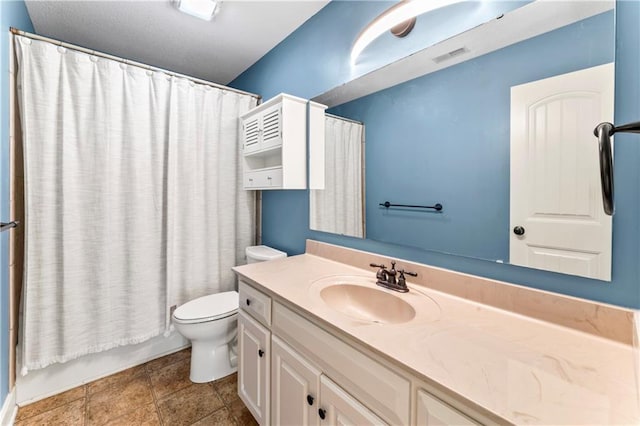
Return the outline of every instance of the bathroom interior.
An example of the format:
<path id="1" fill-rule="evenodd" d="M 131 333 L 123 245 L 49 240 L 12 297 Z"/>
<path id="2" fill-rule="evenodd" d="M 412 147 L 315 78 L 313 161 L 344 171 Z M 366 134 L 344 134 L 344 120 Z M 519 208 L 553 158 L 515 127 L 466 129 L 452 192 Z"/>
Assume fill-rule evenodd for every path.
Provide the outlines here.
<path id="1" fill-rule="evenodd" d="M 0 0 L 1 39 L 0 244 L 0 424 L 316 425 L 339 424 L 448 425 L 538 424 L 543 425 L 640 425 L 640 11 L 639 0 L 530 0 L 274 1 L 152 0 L 102 1 Z"/>

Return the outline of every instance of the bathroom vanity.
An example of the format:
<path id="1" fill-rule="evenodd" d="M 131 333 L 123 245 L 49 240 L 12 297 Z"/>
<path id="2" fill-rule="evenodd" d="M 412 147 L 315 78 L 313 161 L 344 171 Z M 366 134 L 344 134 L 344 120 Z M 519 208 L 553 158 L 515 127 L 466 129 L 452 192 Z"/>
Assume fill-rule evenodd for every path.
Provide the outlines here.
<path id="1" fill-rule="evenodd" d="M 239 277 L 240 309 L 238 324 L 239 344 L 238 393 L 260 424 L 390 424 L 415 425 L 443 424 L 458 425 L 526 423 L 533 424 L 638 424 L 640 420 L 638 401 L 637 350 L 632 346 L 637 312 L 511 285 L 408 262 L 399 262 L 399 267 L 418 272 L 407 293 L 398 293 L 375 286 L 375 269 L 367 267 L 370 262 L 389 264 L 390 258 L 308 240 L 306 254 L 285 259 L 233 268 Z"/>

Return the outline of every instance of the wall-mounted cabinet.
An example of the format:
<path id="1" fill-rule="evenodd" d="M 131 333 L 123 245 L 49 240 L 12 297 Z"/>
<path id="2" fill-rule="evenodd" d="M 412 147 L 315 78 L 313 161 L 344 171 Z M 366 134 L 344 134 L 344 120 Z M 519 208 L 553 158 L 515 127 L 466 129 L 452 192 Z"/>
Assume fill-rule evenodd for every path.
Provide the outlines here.
<path id="1" fill-rule="evenodd" d="M 308 124 L 309 128 L 309 188 L 319 190 L 325 189 L 325 123 L 326 119 L 325 112 L 328 106 L 311 101 L 309 103 L 309 120 Z"/>
<path id="2" fill-rule="evenodd" d="M 248 112 L 241 117 L 243 137 L 242 141 L 243 155 L 243 186 L 245 190 L 292 189 L 307 189 L 307 111 L 308 100 L 285 94 L 280 94 Z"/>

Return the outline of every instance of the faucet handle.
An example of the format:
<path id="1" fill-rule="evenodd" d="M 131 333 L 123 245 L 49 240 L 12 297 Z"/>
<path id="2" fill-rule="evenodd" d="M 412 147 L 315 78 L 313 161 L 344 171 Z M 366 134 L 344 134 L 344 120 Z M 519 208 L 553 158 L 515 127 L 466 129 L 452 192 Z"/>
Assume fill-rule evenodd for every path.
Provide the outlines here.
<path id="1" fill-rule="evenodd" d="M 406 288 L 406 281 L 405 274 L 411 276 L 415 277 L 419 274 L 412 272 L 406 271 L 403 269 L 399 270 L 398 271 L 399 275 L 398 280 L 398 285 L 402 287 Z"/>
<path id="2" fill-rule="evenodd" d="M 370 263 L 371 268 L 372 267 L 381 268 L 376 272 L 376 277 L 379 282 L 386 282 L 388 278 L 388 274 L 386 269 L 387 267 L 383 264 L 378 264 Z"/>
<path id="3" fill-rule="evenodd" d="M 371 268 L 372 267 L 375 267 L 383 269 L 383 270 L 387 268 L 384 264 L 380 264 L 370 263 Z"/>

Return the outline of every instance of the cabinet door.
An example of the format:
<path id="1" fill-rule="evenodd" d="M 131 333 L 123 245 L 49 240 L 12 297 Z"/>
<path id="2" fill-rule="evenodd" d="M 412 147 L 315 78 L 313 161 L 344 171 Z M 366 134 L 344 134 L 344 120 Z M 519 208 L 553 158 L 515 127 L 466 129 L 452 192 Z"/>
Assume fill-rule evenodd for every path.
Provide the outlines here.
<path id="1" fill-rule="evenodd" d="M 260 115 L 256 115 L 246 118 L 243 122 L 243 153 L 246 154 L 258 150 L 260 146 Z"/>
<path id="2" fill-rule="evenodd" d="M 282 145 L 282 108 L 281 104 L 278 104 L 266 110 L 262 113 L 261 134 L 261 150 L 266 150 L 272 148 L 277 147 Z"/>
<path id="3" fill-rule="evenodd" d="M 321 402 L 318 414 L 320 415 L 322 425 L 385 425 L 386 423 L 367 408 L 347 393 L 327 377 L 323 375 L 321 377 L 321 388 L 320 392 Z"/>
<path id="4" fill-rule="evenodd" d="M 272 336 L 272 343 L 271 400 L 272 424 L 287 426 L 307 426 L 319 424 L 318 403 L 320 376 L 321 372 L 306 361 L 302 357 L 276 336 Z"/>
<path id="5" fill-rule="evenodd" d="M 471 426 L 475 426 L 480 425 L 458 411 L 423 390 L 419 389 L 416 397 L 417 411 L 416 424 L 419 426 L 446 426 L 450 425 Z"/>
<path id="6" fill-rule="evenodd" d="M 270 355 L 269 338 L 270 334 L 269 330 L 265 328 L 241 310 L 238 319 L 239 354 L 238 373 L 238 394 L 260 425 L 269 424 L 269 377 Z"/>

